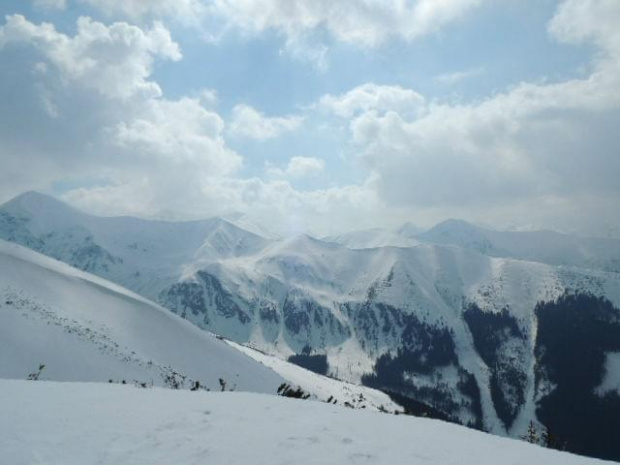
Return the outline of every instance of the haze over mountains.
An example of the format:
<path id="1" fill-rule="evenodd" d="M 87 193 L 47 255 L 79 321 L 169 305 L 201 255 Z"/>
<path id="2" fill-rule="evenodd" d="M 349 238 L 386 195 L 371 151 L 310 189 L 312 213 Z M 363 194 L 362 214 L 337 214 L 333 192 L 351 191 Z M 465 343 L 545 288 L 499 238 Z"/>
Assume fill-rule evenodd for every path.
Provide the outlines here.
<path id="1" fill-rule="evenodd" d="M 391 393 L 394 398 L 433 415 L 501 434 L 522 436 L 531 421 L 542 423 L 565 441 L 570 451 L 620 459 L 620 451 L 614 441 L 620 409 L 620 374 L 616 360 L 620 351 L 620 240 L 575 237 L 551 232 L 496 232 L 451 219 L 421 234 L 410 225 L 397 231 L 370 230 L 321 239 L 303 235 L 285 239 L 267 238 L 220 218 L 178 223 L 128 218 L 103 218 L 85 214 L 44 195 L 29 192 L 0 207 L 0 238 L 15 242 L 117 283 L 155 301 L 199 327 L 344 380 L 368 385 Z M 595 438 L 592 432 L 602 424 L 610 436 Z M 589 408 L 567 410 L 568 400 Z"/>

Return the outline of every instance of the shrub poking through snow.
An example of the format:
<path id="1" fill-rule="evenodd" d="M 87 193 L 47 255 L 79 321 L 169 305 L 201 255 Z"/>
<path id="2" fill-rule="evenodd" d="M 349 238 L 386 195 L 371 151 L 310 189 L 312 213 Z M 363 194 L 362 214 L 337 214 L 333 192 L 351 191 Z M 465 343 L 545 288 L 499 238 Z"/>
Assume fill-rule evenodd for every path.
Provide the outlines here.
<path id="1" fill-rule="evenodd" d="M 293 389 L 290 385 L 286 383 L 282 383 L 279 387 L 277 391 L 278 395 L 285 397 L 300 399 L 308 399 L 310 396 L 310 394 L 305 392 L 299 387 Z"/>
<path id="2" fill-rule="evenodd" d="M 44 364 L 40 364 L 38 370 L 39 371 L 34 372 L 29 374 L 27 379 L 32 381 L 36 381 L 39 380 L 41 374 L 44 369 L 45 369 L 46 365 Z"/>

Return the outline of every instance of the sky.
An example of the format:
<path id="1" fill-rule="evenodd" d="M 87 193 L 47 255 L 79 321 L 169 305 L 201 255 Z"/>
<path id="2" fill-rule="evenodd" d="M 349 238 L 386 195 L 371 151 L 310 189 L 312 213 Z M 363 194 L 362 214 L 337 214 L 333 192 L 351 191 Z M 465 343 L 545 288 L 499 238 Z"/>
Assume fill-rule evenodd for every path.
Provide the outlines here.
<path id="1" fill-rule="evenodd" d="M 425 228 L 448 218 L 460 218 L 499 229 L 552 229 L 581 234 L 620 237 L 620 0 L 2 0 L 0 12 L 0 203 L 30 189 L 48 193 L 90 213 L 170 219 L 192 219 L 236 213 L 284 235 L 306 232 L 322 235 L 375 227 L 393 228 L 408 221 Z"/>

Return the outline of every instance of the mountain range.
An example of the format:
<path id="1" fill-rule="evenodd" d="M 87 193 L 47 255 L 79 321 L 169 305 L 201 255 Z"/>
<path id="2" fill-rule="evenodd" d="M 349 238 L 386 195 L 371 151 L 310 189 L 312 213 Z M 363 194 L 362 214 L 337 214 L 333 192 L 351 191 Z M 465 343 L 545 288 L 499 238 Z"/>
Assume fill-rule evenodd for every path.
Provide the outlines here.
<path id="1" fill-rule="evenodd" d="M 423 409 L 427 414 L 502 435 L 523 436 L 531 423 L 553 432 L 570 451 L 605 458 L 620 459 L 620 424 L 620 240 L 585 238 L 552 232 L 500 232 L 483 228 L 452 219 L 422 233 L 410 224 L 395 231 L 369 230 L 320 239 L 305 235 L 283 239 L 246 230 L 232 218 L 187 222 L 151 221 L 127 217 L 106 218 L 88 215 L 45 195 L 27 192 L 0 207 L 0 238 L 26 247 L 116 283 L 164 307 L 198 327 L 329 376 L 382 390 L 408 409 Z M 186 348 L 191 353 L 203 350 Z"/>

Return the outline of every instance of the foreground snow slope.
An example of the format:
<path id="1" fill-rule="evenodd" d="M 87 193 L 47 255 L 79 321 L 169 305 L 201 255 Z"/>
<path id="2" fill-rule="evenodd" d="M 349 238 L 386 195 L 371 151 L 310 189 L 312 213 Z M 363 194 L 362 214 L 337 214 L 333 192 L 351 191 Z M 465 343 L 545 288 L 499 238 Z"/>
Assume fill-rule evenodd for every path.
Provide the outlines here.
<path id="1" fill-rule="evenodd" d="M 249 393 L 199 393 L 109 385 L 15 381 L 0 380 L 0 462 L 15 465 L 42 463 L 70 465 L 105 464 L 123 465 L 140 464 L 276 464 L 475 464 L 479 465 L 520 464 L 570 465 L 604 463 L 599 461 L 548 450 L 522 442 L 500 438 L 438 421 L 346 409 L 311 401 L 294 400 Z"/>
<path id="2" fill-rule="evenodd" d="M 274 393 L 283 378 L 210 334 L 199 329 L 166 310 L 123 288 L 16 245 L 0 241 L 0 377 L 24 379 L 42 363 L 46 365 L 43 377 L 64 381 L 138 380 L 162 385 L 164 376 L 172 369 L 211 388 L 219 389 L 219 378 L 226 380 L 229 387 L 256 392 Z"/>

